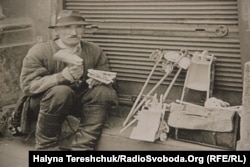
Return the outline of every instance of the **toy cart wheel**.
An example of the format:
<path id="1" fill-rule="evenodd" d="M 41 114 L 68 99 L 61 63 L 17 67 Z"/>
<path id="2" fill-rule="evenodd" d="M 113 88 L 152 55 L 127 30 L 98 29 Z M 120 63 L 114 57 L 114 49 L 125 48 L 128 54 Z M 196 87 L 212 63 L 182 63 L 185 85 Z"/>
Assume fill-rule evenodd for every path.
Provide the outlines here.
<path id="1" fill-rule="evenodd" d="M 227 35 L 228 34 L 228 30 L 227 26 L 223 25 L 218 25 L 215 30 L 215 32 L 218 36 L 222 37 Z"/>

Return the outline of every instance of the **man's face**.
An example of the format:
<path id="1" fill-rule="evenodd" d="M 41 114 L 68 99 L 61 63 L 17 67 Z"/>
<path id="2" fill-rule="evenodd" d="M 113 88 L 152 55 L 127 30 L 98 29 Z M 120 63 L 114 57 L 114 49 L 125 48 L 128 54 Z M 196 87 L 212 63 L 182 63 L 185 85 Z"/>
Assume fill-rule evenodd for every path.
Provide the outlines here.
<path id="1" fill-rule="evenodd" d="M 58 27 L 55 29 L 60 38 L 64 44 L 70 47 L 74 47 L 75 46 L 79 43 L 81 38 L 84 33 L 84 26 L 82 25 L 67 25 L 69 26 L 64 26 Z"/>

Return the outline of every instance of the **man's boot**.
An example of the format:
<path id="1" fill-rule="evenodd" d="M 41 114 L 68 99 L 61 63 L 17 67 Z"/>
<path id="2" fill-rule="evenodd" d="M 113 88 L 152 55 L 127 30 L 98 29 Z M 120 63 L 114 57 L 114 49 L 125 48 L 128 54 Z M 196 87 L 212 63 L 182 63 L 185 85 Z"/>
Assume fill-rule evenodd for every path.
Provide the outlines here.
<path id="1" fill-rule="evenodd" d="M 77 136 L 77 140 L 73 143 L 73 150 L 94 150 L 99 138 L 100 138 L 105 121 L 107 117 L 108 109 L 108 107 L 103 105 L 88 105 L 83 107 L 81 121 L 78 134 L 81 134 Z"/>
<path id="2" fill-rule="evenodd" d="M 65 118 L 61 115 L 51 114 L 43 113 L 45 112 L 40 111 L 38 118 L 36 130 L 36 149 L 40 149 L 53 148 L 57 146 L 61 130 L 61 126 L 64 119 Z"/>
<path id="3" fill-rule="evenodd" d="M 80 119 L 77 118 L 71 115 L 69 115 L 63 123 L 62 126 L 61 134 L 59 140 L 59 149 L 64 150 L 71 150 L 72 148 L 72 143 L 75 138 L 76 140 L 76 134 L 79 128 L 80 123 Z"/>

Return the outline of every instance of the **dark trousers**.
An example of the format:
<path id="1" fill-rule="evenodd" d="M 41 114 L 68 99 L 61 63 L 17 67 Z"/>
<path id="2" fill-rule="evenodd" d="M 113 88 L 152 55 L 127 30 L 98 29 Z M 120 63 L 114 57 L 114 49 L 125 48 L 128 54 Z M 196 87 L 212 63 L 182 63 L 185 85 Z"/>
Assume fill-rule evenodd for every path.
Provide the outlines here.
<path id="1" fill-rule="evenodd" d="M 64 122 L 68 115 L 72 115 L 81 119 L 81 124 L 80 126 L 85 136 L 81 136 L 83 137 L 85 142 L 79 146 L 88 145 L 88 142 L 91 143 L 91 147 L 93 147 L 100 135 L 107 113 L 108 107 L 112 105 L 117 105 L 117 98 L 115 90 L 112 87 L 104 85 L 98 85 L 91 89 L 87 89 L 75 91 L 68 86 L 60 85 L 51 88 L 44 93 L 37 96 L 31 97 L 30 102 L 30 109 L 35 117 L 37 117 L 36 134 L 36 148 L 39 149 L 52 147 L 57 146 L 60 135 L 62 123 Z M 85 128 L 84 126 L 88 127 L 90 128 Z"/>

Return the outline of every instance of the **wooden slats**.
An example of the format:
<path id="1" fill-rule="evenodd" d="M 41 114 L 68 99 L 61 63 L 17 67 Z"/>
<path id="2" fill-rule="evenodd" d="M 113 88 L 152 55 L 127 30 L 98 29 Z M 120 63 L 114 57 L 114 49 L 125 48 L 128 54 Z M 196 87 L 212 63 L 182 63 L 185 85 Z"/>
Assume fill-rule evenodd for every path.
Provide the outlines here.
<path id="1" fill-rule="evenodd" d="M 90 40 L 94 42 L 101 43 L 116 43 L 116 44 L 120 43 L 137 44 L 152 45 L 152 46 L 156 45 L 165 46 L 174 46 L 179 45 L 185 47 L 195 46 L 202 47 L 206 47 L 223 48 L 235 48 L 239 49 L 239 44 L 231 44 L 223 43 L 219 45 L 218 44 L 218 43 L 209 42 L 209 41 L 205 43 L 204 41 L 204 43 L 197 41 L 188 42 L 184 42 L 180 40 L 181 41 L 156 41 L 152 40 L 148 41 L 142 40 L 136 40 L 130 39 L 132 40 L 118 39 L 91 39 L 91 38 L 87 40 L 91 41 Z"/>
<path id="2" fill-rule="evenodd" d="M 206 46 L 198 46 L 198 48 L 196 47 L 191 46 L 187 47 L 188 46 L 179 47 L 175 45 L 174 46 L 170 46 L 159 44 L 158 47 L 159 48 L 174 50 L 174 49 L 178 50 L 179 49 L 187 48 L 187 49 L 195 51 L 196 50 L 208 50 L 212 52 L 226 52 L 235 53 L 239 53 L 239 49 L 229 48 L 218 48 Z M 105 43 L 99 43 L 101 46 L 106 47 L 129 48 L 143 48 L 147 47 L 147 49 L 155 49 L 156 47 L 157 46 L 150 45 L 132 44 L 127 44 L 111 43 L 113 44 Z"/>
<path id="3" fill-rule="evenodd" d="M 110 60 L 111 69 L 117 73 L 117 79 L 122 81 L 139 82 L 144 82 L 154 63 L 149 59 L 149 55 L 156 49 L 162 48 L 171 51 L 178 51 L 181 49 L 186 49 L 192 52 L 207 50 L 216 56 L 215 71 L 215 89 L 231 91 L 242 91 L 242 77 L 238 21 L 237 0 L 155 0 L 65 0 L 64 5 L 66 9 L 78 9 L 86 20 L 98 26 L 97 30 L 86 29 L 84 37 L 86 40 L 94 42 L 100 45 Z M 150 83 L 156 83 L 164 73 L 159 65 Z M 216 28 L 220 25 L 225 25 L 229 33 L 224 36 L 219 36 L 216 32 Z M 183 71 L 176 81 L 175 85 L 182 85 L 185 77 L 185 71 Z M 164 84 L 169 84 L 174 76 L 175 70 L 164 82 Z"/>
<path id="4" fill-rule="evenodd" d="M 149 53 L 156 49 L 161 48 L 168 50 L 178 50 L 183 49 L 183 47 L 173 46 L 174 47 L 166 46 L 153 47 L 147 46 L 150 48 L 130 48 L 128 47 L 133 45 L 126 45 L 126 48 L 125 45 L 119 45 L 121 47 L 108 47 L 109 45 L 105 44 L 107 45 L 100 45 L 104 47 L 105 47 L 104 51 L 120 51 L 133 52 L 137 53 L 138 52 L 145 52 Z M 189 49 L 188 50 L 193 52 L 196 51 L 201 51 L 205 49 L 208 49 L 210 52 L 215 54 L 215 56 L 217 52 L 221 54 L 228 54 L 226 53 L 227 51 L 229 55 L 232 54 L 239 54 L 240 51 L 236 49 L 226 50 L 228 49 L 224 49 L 218 48 L 220 49 L 208 48 L 195 47 L 189 48 L 185 47 L 185 49 Z M 118 46 L 117 45 L 113 45 L 116 46 Z M 146 47 L 145 44 L 144 46 Z M 231 53 L 234 52 L 236 53 Z M 238 55 L 237 57 L 239 57 Z M 123 46 L 125 47 L 122 47 Z M 210 49 L 212 50 L 209 50 Z"/>
<path id="5" fill-rule="evenodd" d="M 112 48 L 109 50 L 105 50 L 105 51 L 108 55 L 112 55 L 115 57 L 113 58 L 122 56 L 131 57 L 148 57 L 150 54 L 150 52 L 144 51 L 140 52 L 136 52 L 138 53 L 131 51 L 133 52 L 129 52 L 129 51 L 125 53 L 124 52 L 114 51 L 112 49 Z M 229 54 L 223 53 L 214 52 L 213 54 L 215 54 L 217 58 L 219 57 L 224 58 L 224 57 L 226 58 L 239 59 L 239 55 L 237 54 L 233 54 L 227 53 Z"/>
<path id="6" fill-rule="evenodd" d="M 106 18 L 119 18 L 124 19 L 122 18 L 129 19 L 136 19 L 140 18 L 145 19 L 183 19 L 183 17 L 182 15 L 178 15 L 164 14 L 164 12 L 161 14 L 156 14 L 158 13 L 152 14 L 151 14 L 147 12 L 142 13 L 139 15 L 136 11 L 134 15 L 124 13 L 116 12 L 120 15 L 118 15 L 114 13 L 98 12 L 100 13 L 95 12 L 91 14 L 92 13 L 83 13 L 81 12 L 85 18 L 99 18 L 101 17 L 105 19 Z M 186 14 L 185 13 L 185 18 L 190 19 L 219 19 L 223 20 L 228 19 L 237 19 L 237 16 L 233 15 L 211 15 L 208 13 L 203 14 L 205 15 L 196 14 L 198 15 Z"/>
<path id="7" fill-rule="evenodd" d="M 219 43 L 223 44 L 224 43 L 232 43 L 240 45 L 239 44 L 239 40 L 237 39 L 218 38 L 214 38 L 210 39 L 206 38 L 198 38 L 194 37 L 190 38 L 176 37 L 167 37 L 161 36 L 163 37 L 149 36 L 135 36 L 137 35 L 129 36 L 120 36 L 109 34 L 108 35 L 102 34 L 95 34 L 93 37 L 93 34 L 84 34 L 84 40 L 85 38 L 102 39 L 125 39 L 142 40 L 149 41 L 147 40 L 153 41 L 151 40 L 168 41 L 182 41 L 195 42 L 199 41 L 200 42 L 204 42 Z"/>
<path id="8" fill-rule="evenodd" d="M 162 23 L 171 23 L 188 24 L 195 24 L 202 25 L 200 24 L 206 25 L 204 24 L 216 25 L 220 24 L 227 25 L 238 24 L 238 21 L 236 20 L 205 20 L 191 19 L 193 20 L 179 19 L 177 20 L 173 19 L 169 20 L 165 19 L 166 20 L 158 19 L 113 19 L 115 18 L 111 19 L 112 18 L 104 19 L 105 20 L 97 18 L 94 19 L 90 18 L 85 19 L 89 22 L 93 22 L 93 23 L 97 22 L 101 22 L 118 23 Z"/>
<path id="9" fill-rule="evenodd" d="M 186 1 L 171 1 L 167 0 L 163 1 L 157 0 L 159 1 L 147 1 L 143 0 L 139 1 L 128 1 L 130 0 L 124 1 L 104 1 L 106 0 L 94 1 L 91 0 L 87 1 L 84 0 L 80 1 L 79 0 L 77 1 L 67 0 L 68 3 L 66 3 L 67 6 L 74 5 L 81 5 L 88 6 L 86 5 L 97 6 L 161 6 L 165 5 L 170 6 L 197 6 L 201 5 L 206 6 L 220 6 L 218 5 L 225 6 L 232 6 L 236 7 L 237 4 L 236 1 L 218 1 L 214 0 L 210 1 L 201 1 L 203 0 L 193 1 L 188 0 Z"/>
<path id="10" fill-rule="evenodd" d="M 150 31 L 154 31 L 152 30 L 159 31 L 174 31 L 179 32 L 183 31 L 188 32 L 193 32 L 197 33 L 202 32 L 216 33 L 215 31 L 218 26 L 219 25 L 210 26 L 212 25 L 207 26 L 209 25 L 187 25 L 184 27 L 180 27 L 179 24 L 140 24 L 136 23 L 130 24 L 125 23 L 127 24 L 122 23 L 114 25 L 112 24 L 104 23 L 100 23 L 102 24 L 95 24 L 97 25 L 99 29 L 103 29 L 110 30 L 108 29 L 124 31 L 126 30 L 130 30 Z M 227 26 L 228 29 L 230 29 L 230 33 L 237 33 L 239 32 L 238 27 L 234 26 Z M 95 32 L 98 34 L 98 31 Z"/>
<path id="11" fill-rule="evenodd" d="M 174 11 L 152 11 L 136 10 L 132 13 L 131 10 L 94 10 L 86 10 L 80 12 L 85 16 L 95 14 L 96 17 L 96 14 L 111 15 L 118 15 L 116 14 L 123 15 L 135 15 L 133 14 L 142 15 L 176 15 L 176 12 Z M 211 11 L 182 11 L 178 13 L 180 16 L 183 15 L 210 15 L 220 17 L 221 15 L 230 16 L 232 16 L 228 18 L 236 18 L 237 20 L 236 14 L 238 13 L 235 11 L 215 11 L 209 10 Z"/>

